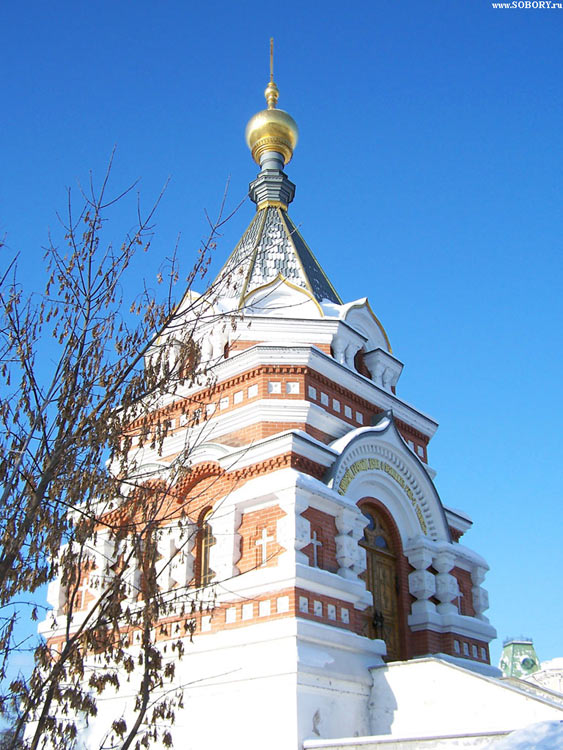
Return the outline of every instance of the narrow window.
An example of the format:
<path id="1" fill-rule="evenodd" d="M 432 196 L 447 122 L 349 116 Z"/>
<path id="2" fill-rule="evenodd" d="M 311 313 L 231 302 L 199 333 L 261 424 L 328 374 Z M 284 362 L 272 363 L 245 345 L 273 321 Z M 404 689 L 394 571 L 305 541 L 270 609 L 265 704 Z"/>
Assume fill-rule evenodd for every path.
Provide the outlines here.
<path id="1" fill-rule="evenodd" d="M 212 534 L 212 530 L 209 522 L 212 512 L 210 508 L 202 514 L 200 521 L 198 534 L 199 538 L 199 566 L 198 585 L 203 586 L 207 586 L 212 580 L 214 573 L 210 566 L 210 552 L 215 540 Z"/>

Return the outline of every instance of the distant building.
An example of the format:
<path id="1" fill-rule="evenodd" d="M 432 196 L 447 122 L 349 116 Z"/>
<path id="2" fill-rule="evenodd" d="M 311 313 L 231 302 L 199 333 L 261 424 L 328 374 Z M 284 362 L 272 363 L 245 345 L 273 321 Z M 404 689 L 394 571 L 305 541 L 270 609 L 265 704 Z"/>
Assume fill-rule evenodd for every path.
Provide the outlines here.
<path id="1" fill-rule="evenodd" d="M 500 659 L 499 666 L 505 678 L 514 677 L 556 692 L 563 693 L 563 657 L 556 658 L 549 661 L 540 663 L 531 638 L 521 638 L 515 639 L 511 638 L 506 640 L 503 645 L 503 651 Z"/>
<path id="2" fill-rule="evenodd" d="M 525 679 L 540 669 L 540 663 L 537 656 L 531 639 L 509 639 L 504 642 L 502 654 L 500 660 L 499 667 L 505 677 L 516 677 Z"/>

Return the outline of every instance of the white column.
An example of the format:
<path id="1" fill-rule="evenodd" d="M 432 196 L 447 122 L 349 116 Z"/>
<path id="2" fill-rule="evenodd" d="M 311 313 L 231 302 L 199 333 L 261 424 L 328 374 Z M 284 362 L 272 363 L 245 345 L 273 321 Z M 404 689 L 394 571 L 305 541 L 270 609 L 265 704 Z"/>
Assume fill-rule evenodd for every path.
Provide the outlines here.
<path id="1" fill-rule="evenodd" d="M 417 599 L 412 603 L 411 611 L 413 615 L 422 616 L 426 616 L 436 611 L 436 605 L 428 600 L 436 593 L 436 579 L 433 573 L 426 569 L 432 564 L 432 552 L 424 547 L 420 547 L 407 552 L 408 562 L 416 569 L 408 575 L 409 587 L 409 592 Z"/>
<path id="2" fill-rule="evenodd" d="M 220 505 L 208 516 L 208 522 L 211 528 L 211 532 L 215 541 L 210 548 L 209 564 L 214 576 L 215 581 L 226 581 L 232 578 L 237 572 L 235 564 L 235 557 L 238 557 L 238 535 L 235 531 L 236 515 L 236 510 L 233 506 L 226 508 Z"/>
<path id="3" fill-rule="evenodd" d="M 111 581 L 112 575 L 111 566 L 116 562 L 115 551 L 115 540 L 104 534 L 99 534 L 94 552 L 94 568 L 91 572 L 88 578 L 88 587 L 91 593 L 97 598 L 100 594 Z"/>
<path id="4" fill-rule="evenodd" d="M 459 595 L 459 586 L 457 580 L 450 572 L 455 564 L 455 557 L 453 552 L 448 550 L 442 550 L 436 554 L 433 560 L 434 567 L 438 572 L 436 576 L 436 596 L 440 602 L 437 607 L 437 611 L 442 614 L 458 613 L 458 609 L 453 602 Z"/>
<path id="5" fill-rule="evenodd" d="M 342 364 L 345 364 L 345 358 L 346 342 L 342 336 L 334 336 L 332 343 L 332 347 L 334 358 L 336 361 Z"/>
<path id="6" fill-rule="evenodd" d="M 67 597 L 66 588 L 62 586 L 60 577 L 57 577 L 56 579 L 49 583 L 47 591 L 47 601 L 53 608 L 53 615 L 56 617 L 63 612 Z"/>
<path id="7" fill-rule="evenodd" d="M 471 570 L 472 583 L 473 581 L 472 593 L 473 607 L 475 612 L 475 616 L 483 621 L 488 622 L 488 618 L 482 613 L 489 608 L 489 602 L 488 591 L 480 586 L 484 580 L 487 570 L 485 567 L 480 566 L 476 566 Z"/>
<path id="8" fill-rule="evenodd" d="M 354 362 L 355 357 L 357 353 L 360 349 L 360 346 L 354 343 L 350 343 L 346 348 L 345 353 L 345 362 L 348 367 L 353 370 L 355 369 Z"/>
<path id="9" fill-rule="evenodd" d="M 336 537 L 336 555 L 339 566 L 338 574 L 349 580 L 357 580 L 359 575 L 366 569 L 366 558 L 365 549 L 358 544 L 363 535 L 363 530 L 367 523 L 366 519 L 356 507 L 341 507 L 335 519 L 336 526 L 339 533 Z"/>
<path id="10" fill-rule="evenodd" d="M 280 497 L 280 506 L 286 515 L 277 521 L 277 541 L 287 551 L 292 551 L 292 555 L 282 554 L 279 563 L 293 565 L 293 562 L 309 565 L 308 557 L 301 550 L 310 543 L 311 533 L 310 522 L 301 515 L 309 506 L 308 498 L 301 494 L 295 495 L 293 491 L 286 491 Z"/>
<path id="11" fill-rule="evenodd" d="M 128 539 L 124 539 L 122 548 L 118 550 L 117 559 L 122 554 L 124 563 L 127 562 L 127 568 L 124 570 L 122 578 L 124 584 L 126 600 L 131 602 L 135 602 L 140 594 L 140 585 L 141 577 L 138 565 L 138 560 L 136 554 L 131 554 L 132 546 Z"/>
<path id="12" fill-rule="evenodd" d="M 197 528 L 195 524 L 190 523 L 186 523 L 183 528 L 177 527 L 173 534 L 173 547 L 171 550 L 172 556 L 170 562 L 170 570 L 169 575 L 171 587 L 186 587 L 192 579 L 194 574 L 194 557 L 193 552 L 196 540 Z"/>

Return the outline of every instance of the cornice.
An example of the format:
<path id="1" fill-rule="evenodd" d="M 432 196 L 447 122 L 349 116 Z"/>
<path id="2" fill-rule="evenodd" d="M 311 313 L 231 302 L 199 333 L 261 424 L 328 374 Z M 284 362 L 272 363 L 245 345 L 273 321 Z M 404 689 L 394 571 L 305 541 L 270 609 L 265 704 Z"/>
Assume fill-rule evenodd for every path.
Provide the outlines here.
<path id="1" fill-rule="evenodd" d="M 255 400 L 242 406 L 211 418 L 194 427 L 179 430 L 164 439 L 161 457 L 147 445 L 143 446 L 142 457 L 138 453 L 137 460 L 143 465 L 149 462 L 164 461 L 163 457 L 176 456 L 191 446 L 195 446 L 191 451 L 197 453 L 199 445 L 207 443 L 221 443 L 221 437 L 264 423 L 297 424 L 307 425 L 331 436 L 335 439 L 354 429 L 353 425 L 326 411 L 320 406 L 309 401 L 293 399 L 270 399 Z"/>
<path id="2" fill-rule="evenodd" d="M 351 370 L 314 346 L 305 346 L 258 344 L 236 353 L 231 357 L 215 366 L 214 371 L 218 385 L 223 381 L 234 377 L 242 372 L 263 365 L 295 365 L 307 366 L 319 374 L 326 377 L 330 383 L 351 392 L 364 399 L 372 406 L 383 409 L 392 409 L 396 418 L 419 430 L 425 437 L 432 437 L 438 426 L 437 422 L 395 395 L 384 390 L 364 376 Z"/>
<path id="3" fill-rule="evenodd" d="M 256 375 L 264 373 L 264 368 L 274 367 L 280 369 L 271 371 L 283 374 L 285 368 L 295 368 L 304 367 L 326 379 L 326 384 L 343 393 L 347 392 L 352 394 L 358 399 L 363 399 L 366 407 L 372 410 L 393 410 L 395 418 L 407 427 L 420 433 L 421 437 L 429 439 L 434 435 L 438 426 L 436 421 L 397 396 L 379 387 L 369 379 L 335 360 L 313 345 L 302 346 L 275 344 L 257 344 L 243 350 L 235 352 L 227 359 L 215 365 L 212 371 L 211 383 L 195 388 L 181 388 L 172 396 L 163 398 L 159 406 L 163 414 L 171 412 L 185 399 L 196 404 L 204 399 L 208 393 L 218 394 L 227 388 L 247 381 Z M 140 422 L 141 418 L 132 422 L 132 426 Z"/>
<path id="4" fill-rule="evenodd" d="M 327 446 L 325 446 L 302 432 L 287 431 L 262 439 L 247 447 L 234 449 L 220 461 L 222 467 L 226 469 L 231 468 L 236 471 L 268 459 L 281 455 L 293 453 L 324 467 L 330 466 L 336 457 L 336 453 Z"/>
<path id="5" fill-rule="evenodd" d="M 451 633 L 488 642 L 497 636 L 496 629 L 486 621 L 473 617 L 456 614 L 448 614 L 430 613 L 423 616 L 419 616 L 411 614 L 408 617 L 408 624 L 411 631 L 416 632 L 424 630 L 429 630 L 439 633 Z"/>

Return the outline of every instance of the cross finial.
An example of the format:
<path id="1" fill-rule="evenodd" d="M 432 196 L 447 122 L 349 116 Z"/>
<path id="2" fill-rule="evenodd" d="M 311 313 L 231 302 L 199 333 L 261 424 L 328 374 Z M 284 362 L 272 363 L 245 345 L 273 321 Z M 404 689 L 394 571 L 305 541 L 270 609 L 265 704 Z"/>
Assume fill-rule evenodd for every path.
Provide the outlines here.
<path id="1" fill-rule="evenodd" d="M 274 43 L 273 36 L 270 40 L 270 80 L 265 92 L 265 96 L 267 103 L 269 109 L 275 109 L 279 95 L 279 91 L 274 81 L 273 67 Z"/>
<path id="2" fill-rule="evenodd" d="M 274 40 L 273 36 L 270 40 L 270 81 L 273 82 L 274 80 Z"/>

